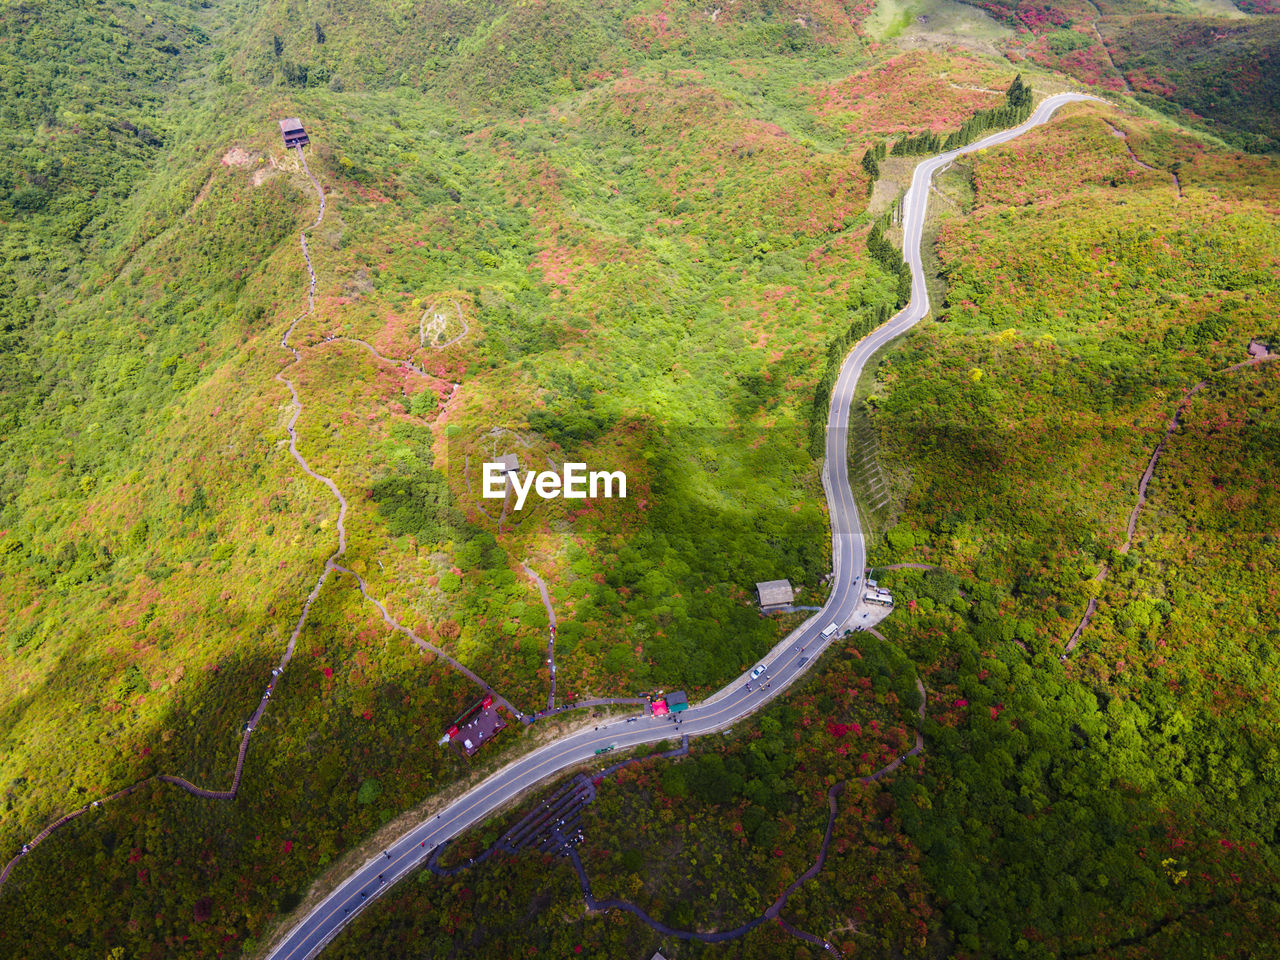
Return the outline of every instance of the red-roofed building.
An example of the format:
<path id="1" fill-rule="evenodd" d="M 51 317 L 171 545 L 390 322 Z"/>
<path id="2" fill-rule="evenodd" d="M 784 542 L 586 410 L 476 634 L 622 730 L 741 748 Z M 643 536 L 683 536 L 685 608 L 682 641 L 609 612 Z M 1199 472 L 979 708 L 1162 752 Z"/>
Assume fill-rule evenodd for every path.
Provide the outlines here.
<path id="1" fill-rule="evenodd" d="M 506 727 L 506 722 L 494 706 L 492 695 L 486 695 L 483 699 L 475 704 L 450 725 L 441 741 L 442 745 L 452 742 L 460 746 L 467 756 L 471 756 Z"/>

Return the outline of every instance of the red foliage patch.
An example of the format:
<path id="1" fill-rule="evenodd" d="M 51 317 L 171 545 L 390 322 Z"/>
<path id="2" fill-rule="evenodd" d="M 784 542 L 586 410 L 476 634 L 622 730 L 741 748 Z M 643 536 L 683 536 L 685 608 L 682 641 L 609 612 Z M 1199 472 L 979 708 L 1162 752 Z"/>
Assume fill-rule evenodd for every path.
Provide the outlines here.
<path id="1" fill-rule="evenodd" d="M 921 51 L 913 51 L 890 59 L 866 71 L 833 83 L 813 87 L 808 90 L 815 98 L 814 112 L 823 117 L 839 116 L 851 133 L 864 136 L 870 131 L 886 133 L 927 129 L 936 133 L 954 129 L 976 111 L 998 105 L 1002 95 L 972 88 L 986 85 L 980 81 L 990 70 L 976 60 L 955 55 L 940 63 L 939 58 Z"/>

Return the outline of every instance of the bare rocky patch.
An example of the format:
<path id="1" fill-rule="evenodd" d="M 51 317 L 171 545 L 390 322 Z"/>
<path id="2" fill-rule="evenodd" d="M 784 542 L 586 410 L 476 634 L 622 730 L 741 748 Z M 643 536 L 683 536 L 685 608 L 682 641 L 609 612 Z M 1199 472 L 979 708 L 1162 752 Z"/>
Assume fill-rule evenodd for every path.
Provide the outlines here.
<path id="1" fill-rule="evenodd" d="M 261 159 L 261 155 L 233 145 L 221 158 L 222 164 L 229 167 L 238 167 L 245 168 L 256 165 Z"/>

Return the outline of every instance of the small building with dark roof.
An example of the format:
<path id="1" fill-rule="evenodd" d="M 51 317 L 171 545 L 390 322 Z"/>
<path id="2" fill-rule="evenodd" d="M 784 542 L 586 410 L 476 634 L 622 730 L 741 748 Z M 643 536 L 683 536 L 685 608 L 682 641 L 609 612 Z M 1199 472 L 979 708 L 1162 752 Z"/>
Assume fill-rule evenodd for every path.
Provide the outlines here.
<path id="1" fill-rule="evenodd" d="M 768 611 L 790 605 L 794 599 L 794 591 L 788 580 L 782 579 L 773 581 L 757 582 L 756 589 L 762 611 Z"/>
<path id="2" fill-rule="evenodd" d="M 513 453 L 507 453 L 490 462 L 499 466 L 506 485 L 506 491 L 509 498 L 513 487 L 513 483 L 518 479 L 520 468 L 518 455 Z"/>
<path id="3" fill-rule="evenodd" d="M 677 713 L 682 712 L 688 709 L 689 705 L 686 694 L 682 691 L 676 691 L 666 695 L 665 702 L 671 713 Z"/>
<path id="4" fill-rule="evenodd" d="M 281 132 L 284 142 L 284 146 L 288 149 L 309 145 L 309 138 L 299 118 L 287 118 L 279 121 Z"/>

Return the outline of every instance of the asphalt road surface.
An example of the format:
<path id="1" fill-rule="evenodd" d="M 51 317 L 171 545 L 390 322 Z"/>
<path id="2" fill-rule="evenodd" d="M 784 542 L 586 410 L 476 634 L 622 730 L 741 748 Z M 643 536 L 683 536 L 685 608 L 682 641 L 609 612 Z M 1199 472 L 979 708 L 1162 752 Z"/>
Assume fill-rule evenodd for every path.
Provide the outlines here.
<path id="1" fill-rule="evenodd" d="M 677 717 L 620 718 L 595 728 L 564 737 L 510 763 L 464 795 L 437 816 L 410 829 L 383 852 L 357 869 L 296 925 L 269 953 L 269 960 L 303 960 L 317 955 L 361 909 L 419 866 L 435 847 L 463 832 L 510 801 L 571 766 L 595 761 L 596 750 L 613 745 L 619 750 L 683 735 L 691 737 L 718 731 L 755 712 L 798 677 L 841 632 L 826 640 L 820 634 L 831 622 L 848 629 L 870 621 L 871 613 L 859 605 L 866 550 L 847 472 L 847 430 L 850 402 L 863 367 L 876 351 L 926 316 L 929 306 L 920 251 L 931 176 L 957 156 L 1013 139 L 1047 121 L 1063 104 L 1099 99 L 1082 94 L 1061 94 L 1045 99 L 1024 124 L 920 162 L 906 196 L 904 255 L 912 270 L 912 299 L 904 310 L 857 344 L 845 362 L 832 392 L 823 476 L 833 535 L 833 590 L 824 607 L 769 653 L 767 674 L 751 684 L 744 675 Z"/>

